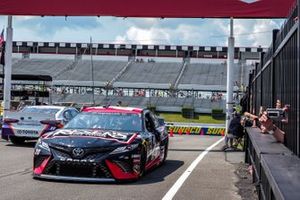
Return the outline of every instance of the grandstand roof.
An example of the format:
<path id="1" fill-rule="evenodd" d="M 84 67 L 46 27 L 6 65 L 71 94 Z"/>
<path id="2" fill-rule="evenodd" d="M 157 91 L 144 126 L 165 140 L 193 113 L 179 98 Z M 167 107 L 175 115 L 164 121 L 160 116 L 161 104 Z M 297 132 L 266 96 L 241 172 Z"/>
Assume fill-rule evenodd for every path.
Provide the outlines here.
<path id="1" fill-rule="evenodd" d="M 86 43 L 76 43 L 54 42 L 42 42 L 20 41 L 14 41 L 13 44 L 13 52 L 16 53 L 44 54 L 65 55 L 67 54 L 74 55 L 89 55 L 92 53 L 93 55 L 112 56 L 129 56 L 158 57 L 176 57 L 180 58 L 188 56 L 192 58 L 220 58 L 222 59 L 227 58 L 227 47 L 215 46 L 199 46 L 195 45 L 191 46 L 183 45 L 162 45 L 120 44 Z M 239 54 L 245 52 L 250 52 L 254 53 L 265 52 L 268 50 L 260 47 L 235 47 L 235 59 L 239 58 Z M 92 52 L 89 50 L 92 49 Z"/>
<path id="2" fill-rule="evenodd" d="M 146 1 L 138 0 L 63 0 L 65 1 L 57 0 L 26 0 L 26 4 L 23 0 L 1 0 L 0 5 L 0 15 L 35 15 L 42 16 L 46 15 L 53 16 L 106 16 L 129 17 L 157 17 L 162 18 L 166 17 L 187 18 L 226 18 L 230 17 L 241 18 L 276 18 L 285 17 L 295 0 L 210 0 L 209 2 L 206 0 L 163 0 L 165 1 L 157 0 Z"/>

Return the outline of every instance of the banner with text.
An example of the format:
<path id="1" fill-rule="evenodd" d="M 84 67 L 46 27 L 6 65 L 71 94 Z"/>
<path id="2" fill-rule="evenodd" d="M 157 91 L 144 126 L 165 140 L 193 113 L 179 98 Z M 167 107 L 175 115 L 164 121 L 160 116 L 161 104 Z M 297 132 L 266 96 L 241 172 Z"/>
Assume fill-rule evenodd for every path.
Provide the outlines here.
<path id="1" fill-rule="evenodd" d="M 189 126 L 183 125 L 185 126 L 179 125 L 167 125 L 167 129 L 169 134 L 171 131 L 175 134 L 182 134 L 203 135 L 222 136 L 226 135 L 225 134 L 225 127 L 209 127 L 193 126 Z"/>

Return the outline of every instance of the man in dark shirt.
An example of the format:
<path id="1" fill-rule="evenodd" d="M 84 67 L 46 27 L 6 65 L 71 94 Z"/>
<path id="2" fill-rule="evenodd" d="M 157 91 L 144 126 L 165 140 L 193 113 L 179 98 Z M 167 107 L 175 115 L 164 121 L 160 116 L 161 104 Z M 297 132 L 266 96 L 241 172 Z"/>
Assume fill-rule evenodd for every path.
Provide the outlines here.
<path id="1" fill-rule="evenodd" d="M 235 138 L 239 138 L 243 136 L 244 132 L 244 129 L 241 123 L 241 117 L 239 113 L 235 112 L 234 115 L 234 116 L 229 125 L 228 132 L 225 137 L 225 145 L 221 148 L 224 150 L 225 150 L 230 147 L 230 148 L 233 147 L 233 141 Z M 228 146 L 228 142 L 230 143 Z"/>

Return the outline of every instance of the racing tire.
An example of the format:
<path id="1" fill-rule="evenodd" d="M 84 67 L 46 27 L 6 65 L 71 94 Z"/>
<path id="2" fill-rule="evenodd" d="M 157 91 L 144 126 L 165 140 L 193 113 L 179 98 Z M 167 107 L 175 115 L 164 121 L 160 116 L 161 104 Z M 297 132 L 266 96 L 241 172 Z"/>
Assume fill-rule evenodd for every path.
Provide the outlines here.
<path id="1" fill-rule="evenodd" d="M 140 172 L 139 177 L 141 177 L 145 174 L 146 170 L 146 166 L 147 154 L 146 150 L 143 146 L 141 149 L 141 157 Z"/>
<path id="2" fill-rule="evenodd" d="M 20 145 L 24 144 L 25 140 L 24 138 L 15 137 L 11 137 L 9 138 L 12 144 L 13 143 L 15 145 Z"/>

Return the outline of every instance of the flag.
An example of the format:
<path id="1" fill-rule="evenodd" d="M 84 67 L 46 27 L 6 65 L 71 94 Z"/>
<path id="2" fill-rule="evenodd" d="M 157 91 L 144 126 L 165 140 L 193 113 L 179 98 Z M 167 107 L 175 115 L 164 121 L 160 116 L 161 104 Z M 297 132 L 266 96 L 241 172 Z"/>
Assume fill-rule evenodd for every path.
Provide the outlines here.
<path id="1" fill-rule="evenodd" d="M 3 29 L 0 36 L 0 49 L 3 45 L 4 41 L 4 29 Z"/>

